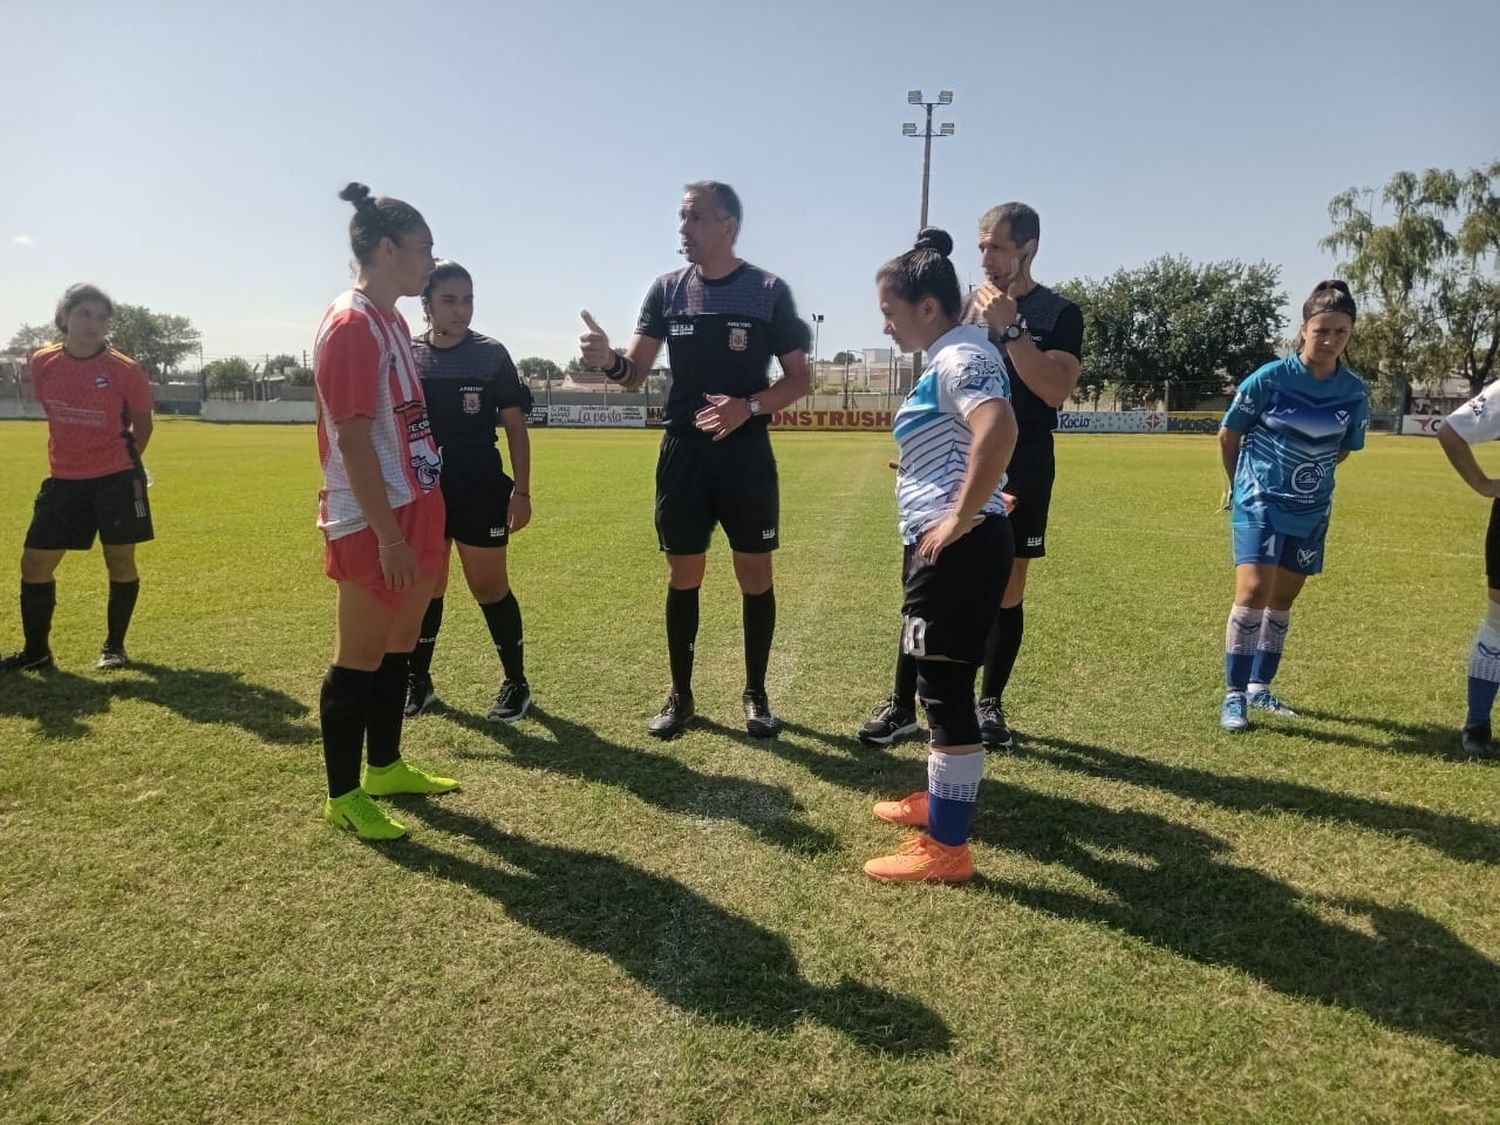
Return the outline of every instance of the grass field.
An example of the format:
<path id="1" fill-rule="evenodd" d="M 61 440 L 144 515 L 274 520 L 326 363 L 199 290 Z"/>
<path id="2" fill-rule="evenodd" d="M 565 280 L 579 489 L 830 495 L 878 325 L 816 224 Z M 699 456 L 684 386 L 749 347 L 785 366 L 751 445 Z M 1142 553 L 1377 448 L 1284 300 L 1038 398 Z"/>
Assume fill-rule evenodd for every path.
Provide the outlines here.
<path id="1" fill-rule="evenodd" d="M 534 520 L 510 551 L 538 713 L 513 729 L 482 721 L 498 675 L 477 608 L 455 588 L 433 671 L 449 710 L 408 723 L 406 752 L 463 780 L 461 793 L 402 805 L 409 840 L 374 848 L 325 827 L 315 705 L 330 647 L 332 594 L 313 521 L 317 468 L 311 427 L 222 427 L 164 419 L 149 453 L 159 540 L 141 550 L 143 588 L 125 673 L 92 671 L 103 628 L 104 574 L 99 556 L 69 555 L 59 573 L 55 675 L 12 678 L 0 692 L 0 957 L 0 1119 L 22 1121 L 1382 1120 L 1497 1121 L 1500 1105 L 1500 767 L 1458 759 L 1466 649 L 1482 609 L 1484 504 L 1459 484 L 1433 442 L 1377 437 L 1341 470 L 1328 570 L 1298 603 L 1279 688 L 1305 715 L 1230 737 L 1216 725 L 1230 575 L 1213 440 L 1188 436 L 1061 437 L 1050 558 L 1034 567 L 1022 663 L 1007 702 L 1022 747 L 990 758 L 975 829 L 981 879 L 964 888 L 875 886 L 859 867 L 899 838 L 869 815 L 870 802 L 923 784 L 925 748 L 864 751 L 851 733 L 887 689 L 900 601 L 886 437 L 780 435 L 783 511 L 772 700 L 789 725 L 773 744 L 739 734 L 739 603 L 721 538 L 711 557 L 698 650 L 699 729 L 665 746 L 643 733 L 666 688 L 661 566 L 649 521 L 654 435 L 624 432 L 535 433 Z M 46 455 L 40 424 L 0 423 L 0 545 L 17 554 Z M 14 594 L 0 593 L 0 645 L 19 646 Z"/>

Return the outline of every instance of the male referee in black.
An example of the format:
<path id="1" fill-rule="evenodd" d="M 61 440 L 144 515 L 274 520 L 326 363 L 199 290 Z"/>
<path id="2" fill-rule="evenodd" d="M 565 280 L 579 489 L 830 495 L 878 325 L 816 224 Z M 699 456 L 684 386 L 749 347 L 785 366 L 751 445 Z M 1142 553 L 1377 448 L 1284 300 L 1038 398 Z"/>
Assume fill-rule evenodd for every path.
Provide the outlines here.
<path id="1" fill-rule="evenodd" d="M 810 391 L 809 328 L 797 315 L 791 291 L 781 279 L 738 258 L 734 249 L 742 218 L 740 199 L 728 184 L 705 180 L 686 185 L 680 211 L 681 252 L 690 265 L 659 277 L 645 296 L 635 332 L 622 356 L 612 352 L 608 337 L 586 310 L 582 315 L 588 330 L 579 337 L 582 359 L 625 387 L 640 386 L 666 340 L 672 373 L 656 476 L 655 521 L 660 547 L 668 559 L 666 630 L 673 688 L 647 730 L 665 739 L 678 735 L 695 716 L 691 681 L 701 586 L 712 529 L 720 523 L 729 541 L 742 596 L 746 682 L 743 703 L 747 732 L 756 737 L 773 737 L 781 726 L 769 705 L 764 684 L 775 624 L 772 554 L 779 545 L 779 491 L 777 469 L 768 431 L 770 417 Z M 772 355 L 779 360 L 784 377 L 773 384 L 768 377 Z"/>

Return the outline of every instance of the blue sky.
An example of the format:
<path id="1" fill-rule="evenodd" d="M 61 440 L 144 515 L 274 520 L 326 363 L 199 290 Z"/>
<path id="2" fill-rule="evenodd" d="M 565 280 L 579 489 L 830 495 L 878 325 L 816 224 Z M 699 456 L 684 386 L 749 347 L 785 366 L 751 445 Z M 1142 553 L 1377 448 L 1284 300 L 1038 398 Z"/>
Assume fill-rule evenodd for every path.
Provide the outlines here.
<path id="1" fill-rule="evenodd" d="M 414 203 L 428 217 L 439 250 L 476 274 L 479 328 L 505 341 L 515 354 L 569 358 L 585 306 L 623 343 L 650 279 L 677 266 L 675 212 L 683 182 L 709 176 L 733 183 L 745 202 L 742 256 L 786 278 L 804 314 L 823 313 L 821 352 L 882 344 L 871 279 L 879 263 L 909 246 L 919 212 L 921 143 L 901 137 L 907 89 L 953 89 L 956 136 L 934 142 L 931 220 L 955 232 L 959 275 L 978 279 L 974 221 L 992 203 L 1023 198 L 1043 215 L 1039 280 L 1103 274 L 1168 253 L 1277 262 L 1294 300 L 1334 267 L 1316 243 L 1327 230 L 1326 202 L 1346 186 L 1377 186 L 1398 169 L 1469 167 L 1500 157 L 1500 4 L 1490 2 L 1258 4 L 1072 2 L 1043 5 L 783 2 L 674 4 L 360 3 L 28 3 L 0 0 L 0 133 L 11 160 L 0 182 L 0 345 L 22 322 L 43 323 L 67 283 L 92 279 L 120 300 L 192 317 L 209 356 L 303 350 L 327 301 L 348 284 L 347 207 L 335 193 L 350 178 Z"/>

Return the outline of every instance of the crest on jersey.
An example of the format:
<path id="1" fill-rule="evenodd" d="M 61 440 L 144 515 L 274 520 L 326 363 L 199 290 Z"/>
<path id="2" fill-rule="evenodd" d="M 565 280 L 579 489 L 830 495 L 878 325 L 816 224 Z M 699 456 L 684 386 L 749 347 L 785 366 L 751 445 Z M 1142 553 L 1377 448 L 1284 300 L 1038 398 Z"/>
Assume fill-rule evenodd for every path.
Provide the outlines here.
<path id="1" fill-rule="evenodd" d="M 746 351 L 748 346 L 748 329 L 741 327 L 730 327 L 728 338 L 728 348 L 733 351 Z"/>
<path id="2" fill-rule="evenodd" d="M 462 396 L 462 409 L 463 413 L 471 415 L 476 415 L 480 412 L 481 406 L 481 395 L 477 392 L 464 392 Z"/>
<path id="3" fill-rule="evenodd" d="M 1297 558 L 1299 565 L 1305 568 L 1311 566 L 1315 563 L 1318 556 L 1318 550 L 1315 548 L 1299 548 L 1297 551 Z"/>
<path id="4" fill-rule="evenodd" d="M 1335 418 L 1338 424 L 1342 425 L 1346 425 L 1350 416 L 1349 411 L 1345 410 L 1337 410 L 1335 413 Z"/>

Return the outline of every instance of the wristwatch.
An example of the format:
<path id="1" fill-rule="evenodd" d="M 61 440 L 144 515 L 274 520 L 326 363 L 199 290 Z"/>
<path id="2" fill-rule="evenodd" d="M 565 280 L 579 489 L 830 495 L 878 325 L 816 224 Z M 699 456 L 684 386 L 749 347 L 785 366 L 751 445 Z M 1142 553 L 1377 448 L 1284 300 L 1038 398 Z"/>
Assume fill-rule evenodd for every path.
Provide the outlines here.
<path id="1" fill-rule="evenodd" d="M 755 417 L 762 413 L 763 407 L 759 399 L 752 395 L 747 400 L 750 416 Z"/>
<path id="2" fill-rule="evenodd" d="M 1010 342 L 1019 338 L 1028 331 L 1024 317 L 1018 314 L 1016 320 L 1010 325 L 998 333 L 1003 342 Z"/>

